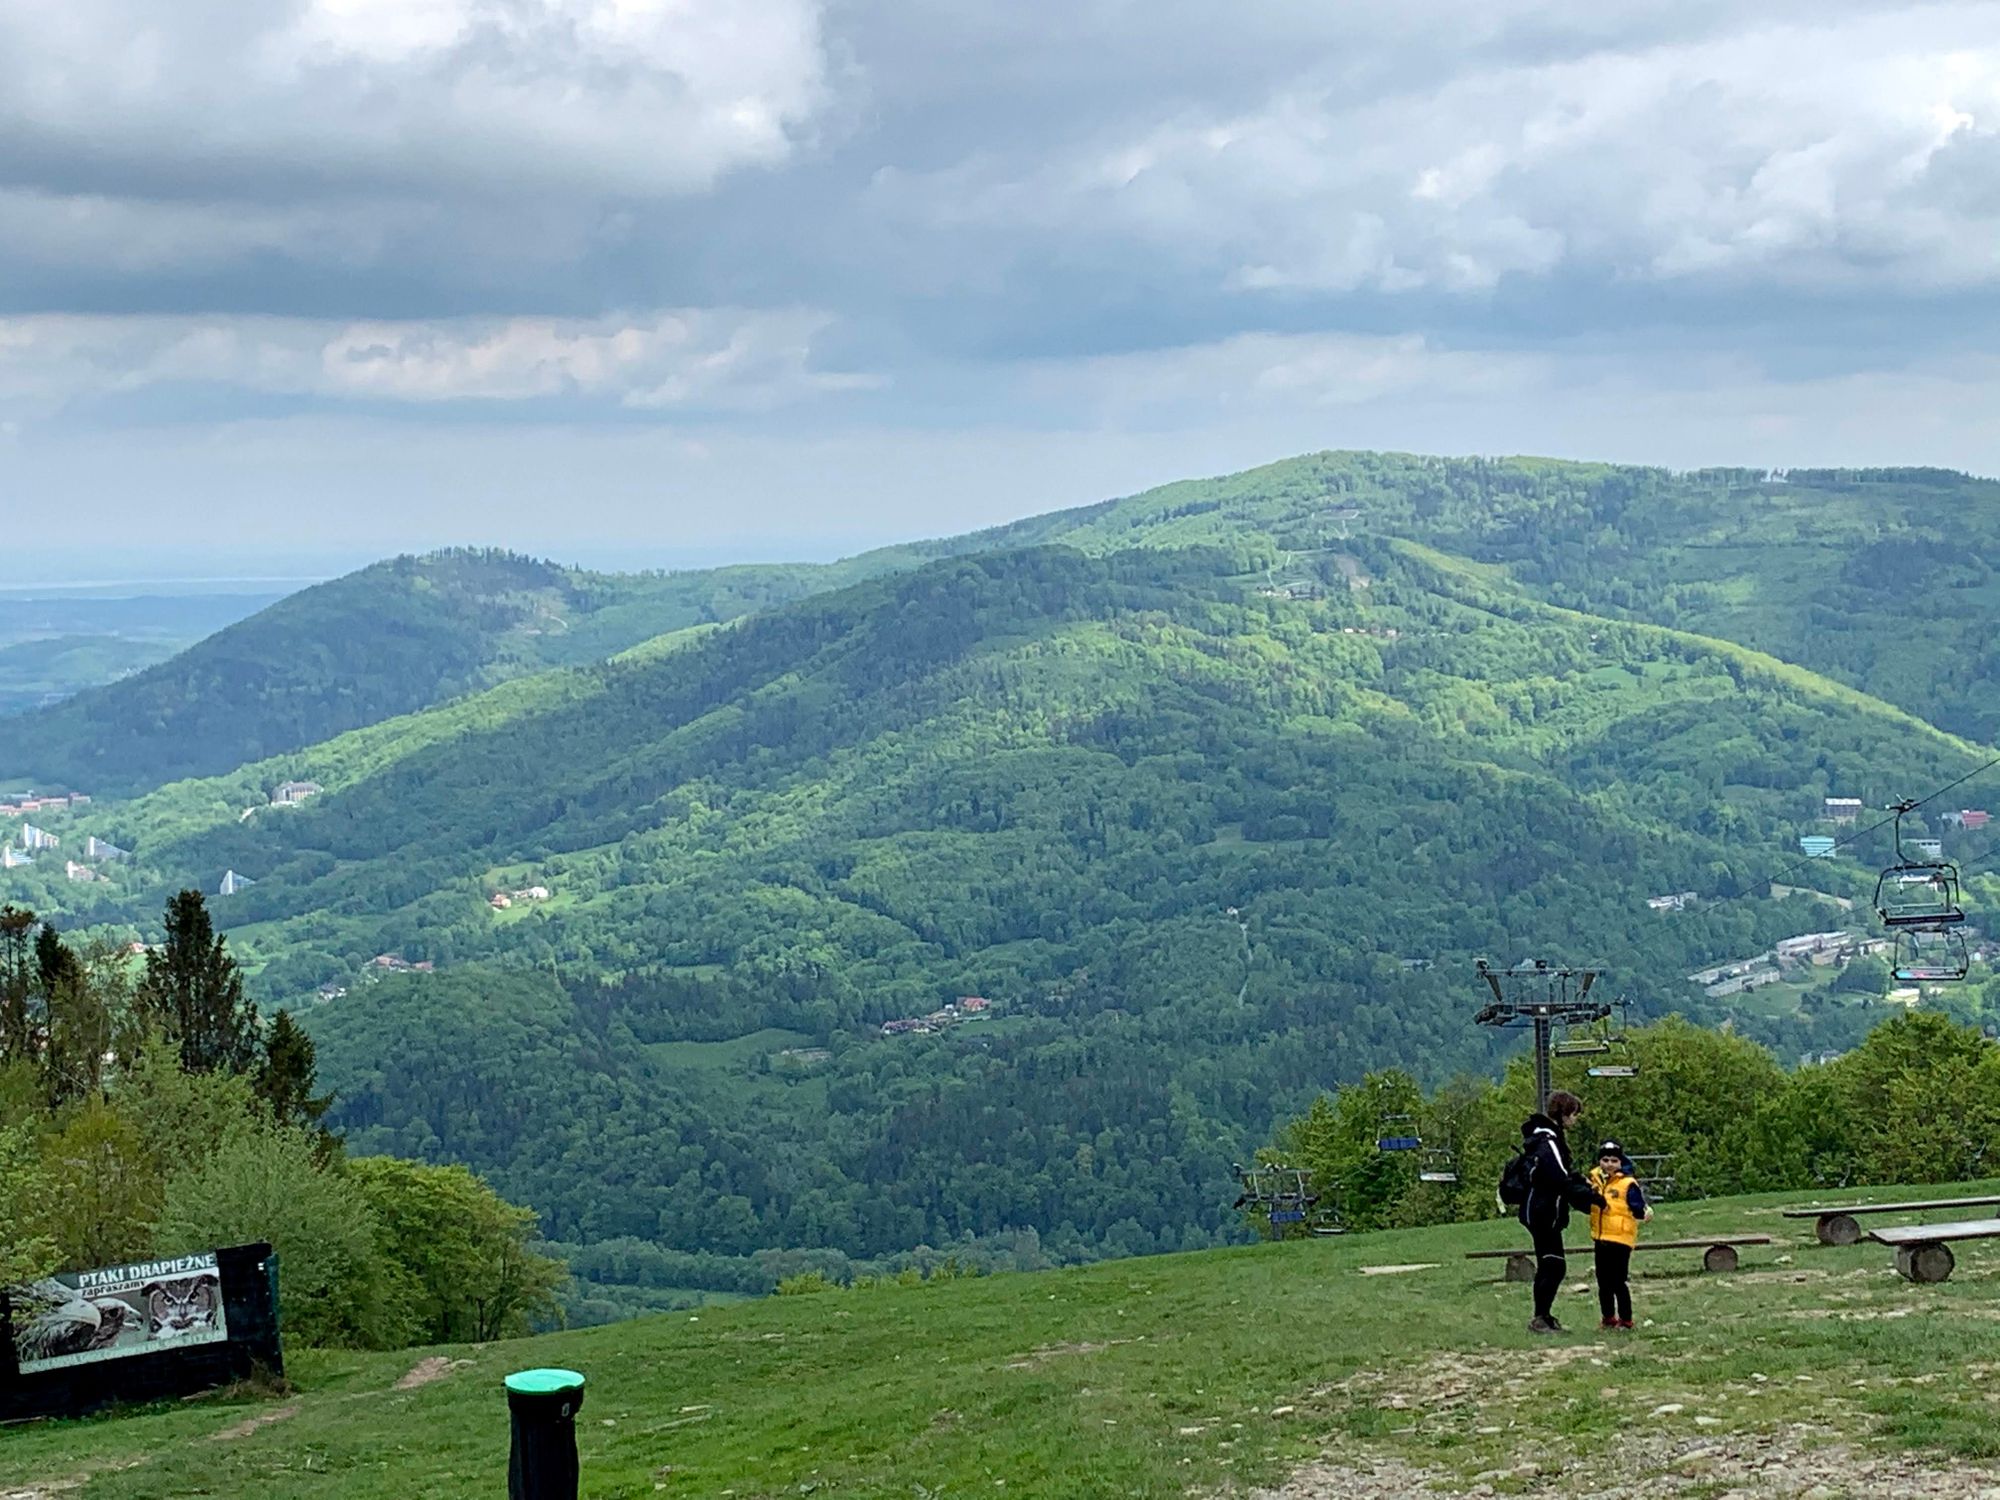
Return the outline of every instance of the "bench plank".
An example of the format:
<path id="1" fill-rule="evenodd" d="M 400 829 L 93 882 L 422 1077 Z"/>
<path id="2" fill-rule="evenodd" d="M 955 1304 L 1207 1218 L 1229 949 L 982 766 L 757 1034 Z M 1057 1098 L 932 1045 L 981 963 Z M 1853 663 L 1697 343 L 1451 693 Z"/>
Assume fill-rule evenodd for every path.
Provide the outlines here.
<path id="1" fill-rule="evenodd" d="M 1780 1211 L 1783 1217 L 1791 1219 L 1816 1219 L 1839 1215 L 1849 1215 L 1891 1212 L 1922 1212 L 1967 1207 L 2000 1205 L 2000 1195 L 1941 1200 L 1879 1204 L 1841 1205 L 1787 1209 Z"/>
<path id="2" fill-rule="evenodd" d="M 1746 1234 L 1667 1240 L 1642 1240 L 1636 1247 L 1637 1251 L 1706 1248 L 1719 1245 L 1768 1245 L 1773 1243 L 1772 1236 L 1764 1234 Z M 1505 1258 L 1517 1255 L 1533 1255 L 1532 1247 L 1507 1250 L 1489 1250 L 1465 1252 L 1465 1258 Z M 1566 1255 L 1587 1255 L 1591 1253 L 1591 1245 L 1566 1246 Z"/>
<path id="3" fill-rule="evenodd" d="M 1892 1246 L 1934 1243 L 1949 1241 L 2000 1237 L 2000 1218 L 1993 1219 L 1957 1221 L 1928 1225 L 1894 1226 L 1871 1231 L 1869 1237 L 1877 1242 Z"/>

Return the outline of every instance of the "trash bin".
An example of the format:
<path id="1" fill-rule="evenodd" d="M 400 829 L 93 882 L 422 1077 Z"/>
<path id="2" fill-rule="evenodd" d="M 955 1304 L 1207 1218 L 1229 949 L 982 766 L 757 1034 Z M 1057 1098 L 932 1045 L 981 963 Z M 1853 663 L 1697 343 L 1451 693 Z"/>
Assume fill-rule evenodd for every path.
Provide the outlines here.
<path id="1" fill-rule="evenodd" d="M 533 1369 L 510 1374 L 505 1380 L 511 1419 L 511 1443 L 508 1490 L 509 1500 L 577 1500 L 579 1482 L 579 1467 L 575 1435 L 575 1415 L 583 1398 L 585 1377 L 577 1372 L 560 1369 Z"/>

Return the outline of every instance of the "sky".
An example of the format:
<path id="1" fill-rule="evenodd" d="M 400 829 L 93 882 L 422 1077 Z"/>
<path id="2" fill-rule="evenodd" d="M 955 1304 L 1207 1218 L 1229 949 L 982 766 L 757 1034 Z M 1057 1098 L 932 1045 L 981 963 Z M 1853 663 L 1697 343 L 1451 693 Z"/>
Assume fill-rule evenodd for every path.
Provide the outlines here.
<path id="1" fill-rule="evenodd" d="M 1674 466 L 1928 464 L 2000 473 L 2000 3 L 1905 6 L 1861 0 L 1545 0 L 1067 0 L 175 0 L 0 4 L 0 517 L 9 552 L 87 577 L 134 566 L 276 574 L 437 544 L 496 544 L 599 565 L 822 556 L 970 527 L 1322 448 L 1549 454 Z"/>

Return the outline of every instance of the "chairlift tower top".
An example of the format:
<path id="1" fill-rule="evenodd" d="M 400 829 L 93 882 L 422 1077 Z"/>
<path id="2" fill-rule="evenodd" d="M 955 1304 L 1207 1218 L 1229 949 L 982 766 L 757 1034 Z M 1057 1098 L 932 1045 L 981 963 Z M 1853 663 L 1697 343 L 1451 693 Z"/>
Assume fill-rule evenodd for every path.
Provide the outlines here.
<path id="1" fill-rule="evenodd" d="M 1479 959 L 1475 969 L 1494 997 L 1475 1014 L 1475 1023 L 1483 1026 L 1532 1028 L 1538 1110 L 1551 1091 L 1551 1040 L 1554 1028 L 1609 1020 L 1614 1004 L 1591 998 L 1591 991 L 1603 970 L 1550 965 L 1545 959 L 1498 969 Z"/>

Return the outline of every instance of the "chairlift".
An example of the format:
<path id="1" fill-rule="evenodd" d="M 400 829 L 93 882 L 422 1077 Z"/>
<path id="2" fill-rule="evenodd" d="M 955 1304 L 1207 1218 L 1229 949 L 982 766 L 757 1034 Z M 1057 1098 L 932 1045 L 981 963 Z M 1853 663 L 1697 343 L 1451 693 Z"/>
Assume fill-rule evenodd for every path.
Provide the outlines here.
<path id="1" fill-rule="evenodd" d="M 1627 1064 L 1601 1064 L 1586 1068 L 1587 1076 L 1602 1079 L 1629 1079 L 1637 1076 L 1638 1070 L 1636 1066 Z"/>
<path id="2" fill-rule="evenodd" d="M 1261 1213 L 1281 1236 L 1287 1226 L 1322 1218 L 1314 1212 L 1320 1196 L 1311 1189 L 1310 1171 L 1280 1163 L 1257 1163 L 1247 1168 L 1237 1163 L 1234 1168 L 1243 1190 L 1232 1206 L 1235 1210 Z"/>
<path id="3" fill-rule="evenodd" d="M 1917 928 L 1940 931 L 1966 922 L 1957 865 L 1941 859 L 1917 859 L 1904 849 L 1902 818 L 1918 804 L 1907 800 L 1894 805 L 1896 863 L 1880 872 L 1874 903 L 1883 923 L 1892 929 Z"/>
<path id="4" fill-rule="evenodd" d="M 1413 1118 L 1410 1114 L 1386 1114 L 1381 1117 L 1380 1127 L 1385 1132 L 1376 1139 L 1377 1151 L 1388 1152 L 1403 1152 L 1420 1150 L 1423 1143 L 1420 1135 L 1412 1128 Z M 1406 1127 L 1400 1134 L 1392 1130 L 1395 1125 L 1402 1125 Z"/>
<path id="5" fill-rule="evenodd" d="M 1453 1153 L 1448 1150 L 1435 1148 L 1425 1151 L 1420 1163 L 1419 1181 L 1424 1183 L 1455 1184 L 1459 1181 Z"/>
<path id="6" fill-rule="evenodd" d="M 1675 1186 L 1675 1179 L 1664 1172 L 1665 1164 L 1671 1159 L 1669 1153 L 1646 1155 L 1628 1155 L 1627 1160 L 1649 1199 L 1664 1200 L 1672 1196 Z"/>
<path id="7" fill-rule="evenodd" d="M 1892 974 L 1897 981 L 1914 983 L 1963 981 L 1967 976 L 1970 964 L 1969 951 L 1963 934 L 1953 926 L 1931 927 L 1902 927 L 1897 932 Z"/>

